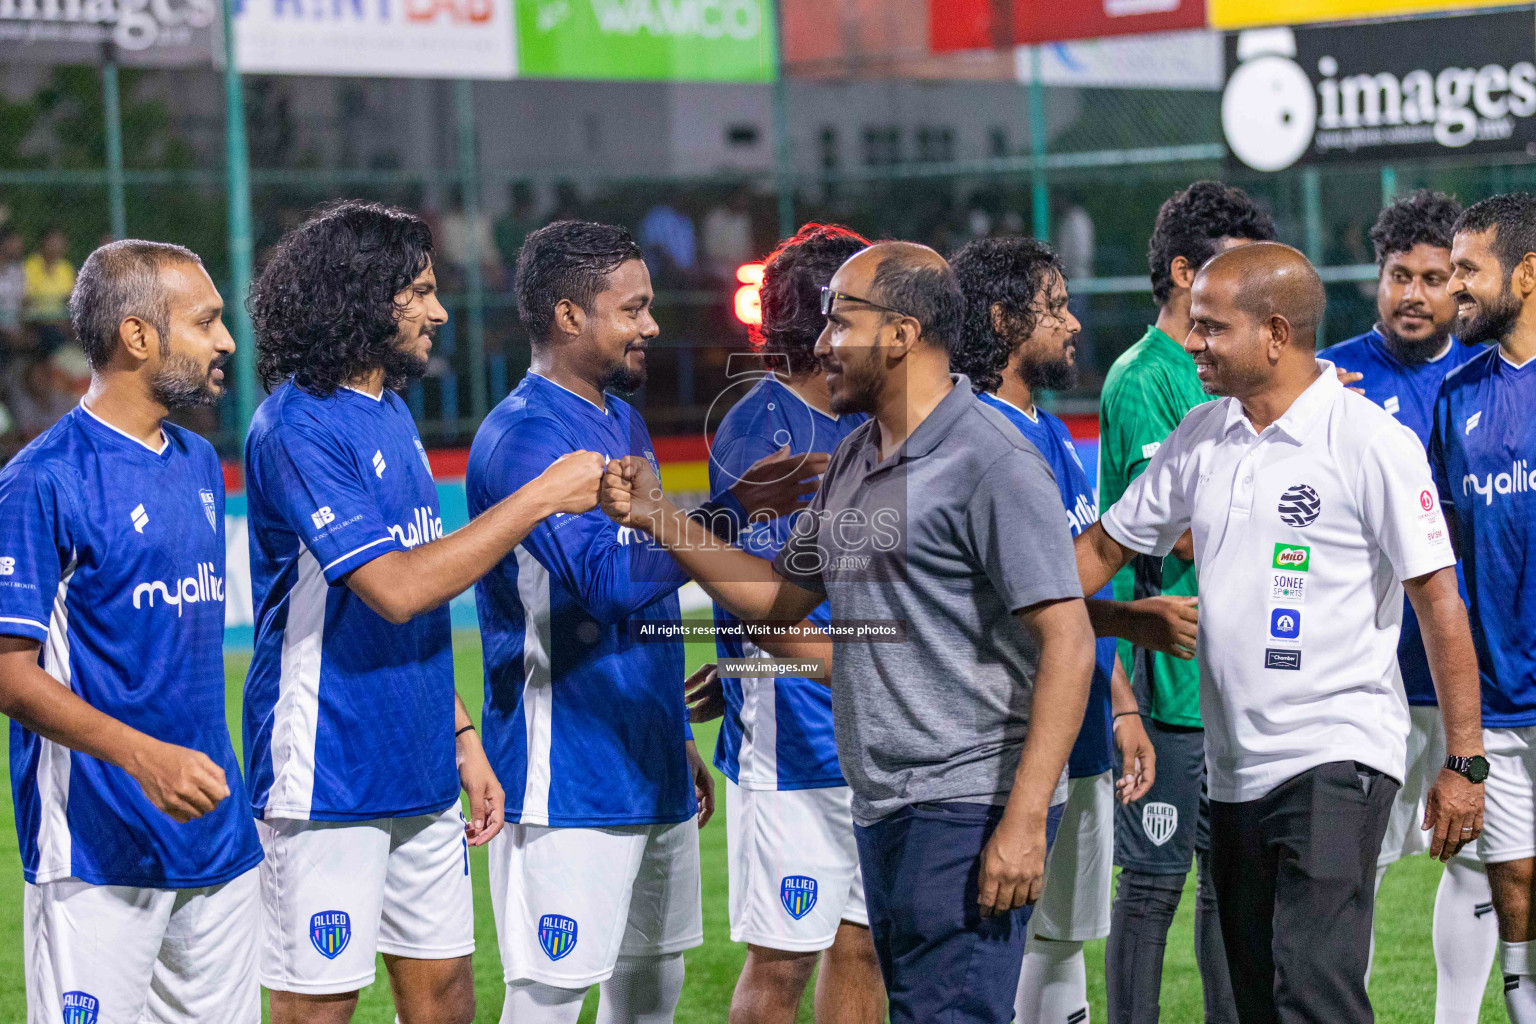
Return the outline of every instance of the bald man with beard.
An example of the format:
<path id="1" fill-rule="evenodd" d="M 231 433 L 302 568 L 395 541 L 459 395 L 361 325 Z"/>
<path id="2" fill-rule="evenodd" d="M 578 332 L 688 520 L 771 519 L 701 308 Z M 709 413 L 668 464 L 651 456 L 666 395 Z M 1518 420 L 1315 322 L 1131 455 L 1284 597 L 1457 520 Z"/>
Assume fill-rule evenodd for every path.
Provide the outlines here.
<path id="1" fill-rule="evenodd" d="M 1396 656 L 1405 591 L 1420 621 L 1451 754 L 1481 755 L 1479 683 L 1472 640 L 1454 571 L 1455 558 L 1421 443 L 1388 413 L 1342 386 L 1331 363 L 1316 358 L 1315 339 L 1325 306 L 1324 286 L 1305 256 L 1288 246 L 1264 241 L 1220 254 L 1202 267 L 1192 287 L 1192 330 L 1185 342 L 1206 391 L 1224 398 L 1192 409 L 1117 503 L 1074 543 L 1083 589 L 1092 593 L 1137 554 L 1164 556 L 1189 529 L 1201 588 L 1201 714 L 1205 722 L 1214 878 L 1238 1017 L 1247 1024 L 1372 1021 L 1365 981 L 1373 909 L 1374 869 L 1394 795 L 1404 775 L 1409 716 Z M 1482 786 L 1447 768 L 1429 792 L 1424 828 L 1433 831 L 1430 854 L 1445 860 L 1482 831 Z"/>

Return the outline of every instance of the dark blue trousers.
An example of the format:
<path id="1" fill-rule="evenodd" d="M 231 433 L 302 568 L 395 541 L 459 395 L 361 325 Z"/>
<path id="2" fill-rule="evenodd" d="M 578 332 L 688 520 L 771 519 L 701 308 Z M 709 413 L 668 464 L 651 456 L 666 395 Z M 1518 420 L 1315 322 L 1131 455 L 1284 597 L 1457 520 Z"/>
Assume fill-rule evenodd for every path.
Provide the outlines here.
<path id="1" fill-rule="evenodd" d="M 890 1024 L 1008 1024 L 1012 1019 L 1031 905 L 997 917 L 982 917 L 978 904 L 979 855 L 1001 818 L 1003 807 L 984 804 L 947 802 L 911 805 L 869 826 L 855 827 L 871 932 L 887 989 Z M 1047 840 L 1052 843 L 1064 809 L 1059 805 L 1049 810 Z"/>

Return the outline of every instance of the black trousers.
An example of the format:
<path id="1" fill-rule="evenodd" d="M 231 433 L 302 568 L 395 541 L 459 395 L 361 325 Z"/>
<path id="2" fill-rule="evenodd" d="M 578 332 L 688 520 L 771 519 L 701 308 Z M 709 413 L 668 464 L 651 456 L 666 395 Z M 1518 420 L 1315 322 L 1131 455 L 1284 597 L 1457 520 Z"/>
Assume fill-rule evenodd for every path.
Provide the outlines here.
<path id="1" fill-rule="evenodd" d="M 1212 862 L 1222 931 L 1239 1019 L 1244 1024 L 1370 1024 L 1374 1019 L 1365 984 L 1372 927 L 1376 863 L 1398 782 L 1352 760 L 1322 764 L 1288 780 L 1259 800 L 1240 803 L 1211 802 Z"/>

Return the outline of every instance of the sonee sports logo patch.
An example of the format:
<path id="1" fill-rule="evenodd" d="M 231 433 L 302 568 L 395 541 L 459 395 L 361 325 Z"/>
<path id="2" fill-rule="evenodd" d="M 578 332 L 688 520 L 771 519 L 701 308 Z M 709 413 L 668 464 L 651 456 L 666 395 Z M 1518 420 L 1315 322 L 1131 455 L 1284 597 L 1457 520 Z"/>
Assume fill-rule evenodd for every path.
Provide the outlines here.
<path id="1" fill-rule="evenodd" d="M 63 1024 L 96 1024 L 99 1013 L 99 999 L 85 992 L 76 990 L 63 993 L 61 1002 Z"/>
<path id="2" fill-rule="evenodd" d="M 1174 805 L 1164 802 L 1150 802 L 1144 805 L 1142 816 L 1143 828 L 1150 841 L 1157 846 L 1162 846 L 1176 833 L 1178 822 L 1178 810 Z"/>
<path id="3" fill-rule="evenodd" d="M 783 907 L 793 919 L 799 920 L 806 916 L 814 907 L 817 901 L 818 883 L 813 877 L 799 875 L 791 875 L 782 878 L 780 894 Z"/>
<path id="4" fill-rule="evenodd" d="M 1310 567 L 1310 550 L 1309 546 L 1275 543 L 1273 551 L 1272 568 L 1279 569 L 1286 569 L 1297 572 L 1307 572 Z"/>
<path id="5" fill-rule="evenodd" d="M 1313 523 L 1319 517 L 1321 505 L 1320 498 L 1315 489 L 1308 485 L 1299 484 L 1290 486 L 1282 495 L 1278 505 L 1278 511 L 1281 521 L 1287 525 L 1297 528 L 1303 528 Z"/>
<path id="6" fill-rule="evenodd" d="M 561 915 L 547 914 L 541 917 L 538 930 L 538 937 L 541 948 L 552 961 L 558 961 L 571 953 L 577 943 L 578 926 L 575 920 Z"/>
<path id="7" fill-rule="evenodd" d="M 351 938 L 350 917 L 345 911 L 326 911 L 313 915 L 310 924 L 310 937 L 313 945 L 320 954 L 328 959 L 333 960 L 345 950 Z"/>

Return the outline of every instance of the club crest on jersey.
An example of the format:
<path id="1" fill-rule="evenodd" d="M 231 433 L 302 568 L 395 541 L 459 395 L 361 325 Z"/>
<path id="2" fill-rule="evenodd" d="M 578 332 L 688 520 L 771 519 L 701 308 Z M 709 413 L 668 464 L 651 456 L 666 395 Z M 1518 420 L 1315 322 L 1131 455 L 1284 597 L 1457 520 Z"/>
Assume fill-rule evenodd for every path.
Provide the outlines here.
<path id="1" fill-rule="evenodd" d="M 310 936 L 312 943 L 319 953 L 329 959 L 334 959 L 342 953 L 349 943 L 351 935 L 350 917 L 345 911 L 324 911 L 312 916 L 310 926 Z"/>
<path id="2" fill-rule="evenodd" d="M 1279 517 L 1286 525 L 1298 528 L 1303 528 L 1314 523 L 1320 514 L 1321 505 L 1320 498 L 1315 489 L 1308 485 L 1298 484 L 1288 487 L 1281 497 L 1278 506 Z"/>
<path id="3" fill-rule="evenodd" d="M 431 472 L 431 465 L 429 457 L 420 439 L 416 438 L 414 442 L 422 462 L 430 475 Z"/>
<path id="4" fill-rule="evenodd" d="M 818 882 L 812 877 L 800 875 L 791 875 L 782 878 L 780 894 L 782 904 L 788 914 L 795 920 L 800 920 L 813 909 L 817 900 Z"/>
<path id="5" fill-rule="evenodd" d="M 96 1024 L 99 1014 L 99 1000 L 88 993 L 76 990 L 63 993 L 61 1002 L 63 1024 Z"/>
<path id="6" fill-rule="evenodd" d="M 207 488 L 199 490 L 199 494 L 208 524 L 216 533 L 216 504 L 213 492 Z"/>
<path id="7" fill-rule="evenodd" d="M 1178 810 L 1174 805 L 1164 802 L 1149 802 L 1144 807 L 1142 815 L 1143 828 L 1150 841 L 1157 846 L 1162 846 L 1175 834 L 1178 823 Z"/>
<path id="8" fill-rule="evenodd" d="M 538 929 L 538 937 L 541 948 L 552 961 L 558 961 L 571 953 L 577 943 L 578 925 L 574 919 L 560 915 L 546 914 L 541 917 Z"/>

